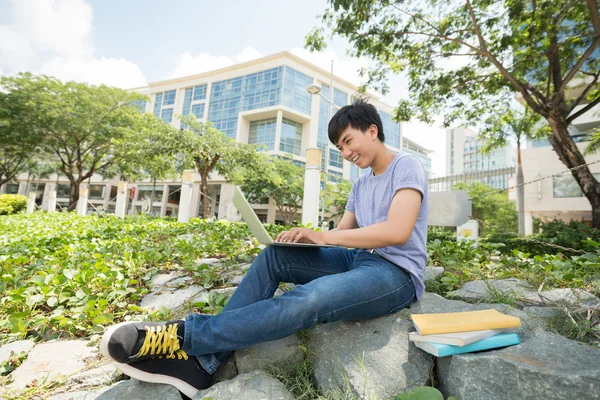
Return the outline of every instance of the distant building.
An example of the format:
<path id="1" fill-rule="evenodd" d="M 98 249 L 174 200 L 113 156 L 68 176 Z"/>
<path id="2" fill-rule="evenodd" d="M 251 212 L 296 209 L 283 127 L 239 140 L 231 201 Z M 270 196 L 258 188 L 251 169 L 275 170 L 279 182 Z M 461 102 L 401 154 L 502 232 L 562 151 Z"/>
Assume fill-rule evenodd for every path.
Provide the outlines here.
<path id="1" fill-rule="evenodd" d="M 274 155 L 291 154 L 296 164 L 304 165 L 306 152 L 310 142 L 316 138 L 317 146 L 329 152 L 328 174 L 352 180 L 360 175 L 359 167 L 342 159 L 341 153 L 326 139 L 330 105 L 320 96 L 308 94 L 307 87 L 312 84 L 320 85 L 323 97 L 330 98 L 330 72 L 314 65 L 288 52 L 281 52 L 266 57 L 195 75 L 156 82 L 133 90 L 148 96 L 151 100 L 136 103 L 141 111 L 151 113 L 178 128 L 182 126 L 176 116 L 193 114 L 201 121 L 214 123 L 215 127 L 239 142 L 264 145 L 268 153 Z M 153 205 L 147 204 L 153 188 L 151 182 L 134 182 L 133 207 L 139 209 L 145 207 L 157 215 L 170 215 L 177 212 L 180 183 L 169 181 L 158 182 L 154 188 L 156 195 Z M 17 192 L 25 194 L 31 190 L 39 192 L 38 201 L 44 208 L 49 190 L 57 190 L 57 203 L 64 205 L 68 203 L 69 183 L 64 177 L 34 180 L 28 183 L 24 173 L 18 181 L 3 185 L 0 192 Z M 207 217 L 228 218 L 227 210 L 231 209 L 233 189 L 223 178 L 212 174 L 207 195 L 211 198 Z M 381 116 L 387 146 L 396 153 L 400 152 L 402 140 L 401 125 L 392 120 L 392 107 L 369 94 L 369 102 L 377 108 Z M 90 203 L 113 211 L 118 181 L 93 176 L 89 185 Z M 350 103 L 352 95 L 358 91 L 358 86 L 333 75 L 333 103 L 339 107 Z M 265 221 L 274 222 L 279 219 L 275 204 L 255 205 L 257 215 Z M 200 176 L 196 174 L 192 216 L 200 216 L 203 210 L 199 193 Z"/>
<path id="2" fill-rule="evenodd" d="M 428 180 L 431 175 L 431 167 L 432 161 L 429 155 L 433 151 L 428 149 L 427 149 L 410 139 L 403 135 L 402 148 L 402 152 L 412 154 L 416 156 L 423 164 Z"/>

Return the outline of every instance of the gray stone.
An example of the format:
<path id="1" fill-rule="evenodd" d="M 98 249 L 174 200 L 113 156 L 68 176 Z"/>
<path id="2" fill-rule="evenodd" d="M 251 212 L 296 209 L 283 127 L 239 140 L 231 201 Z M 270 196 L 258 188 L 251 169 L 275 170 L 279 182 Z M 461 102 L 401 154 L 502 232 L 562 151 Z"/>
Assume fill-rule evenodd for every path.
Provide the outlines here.
<path id="1" fill-rule="evenodd" d="M 95 400 L 103 393 L 110 389 L 110 387 L 104 387 L 91 391 L 77 391 L 65 393 L 58 394 L 47 398 L 47 400 Z"/>
<path id="2" fill-rule="evenodd" d="M 585 291 L 580 289 L 555 289 L 544 291 L 539 293 L 525 281 L 514 278 L 499 280 L 489 280 L 487 281 L 479 280 L 467 282 L 463 287 L 450 293 L 454 297 L 472 301 L 490 301 L 495 298 L 491 293 L 495 292 L 499 295 L 503 295 L 514 296 L 519 304 L 526 305 L 569 306 L 590 307 L 592 308 L 600 306 L 600 299 Z"/>
<path id="3" fill-rule="evenodd" d="M 558 400 L 563 399 L 600 399 L 600 350 L 587 345 L 578 343 L 552 333 L 537 330 L 533 336 L 522 338 L 520 345 L 483 352 L 457 355 L 438 359 L 438 376 L 440 389 L 445 396 L 454 395 L 461 399 L 485 400 L 530 399 Z"/>
<path id="4" fill-rule="evenodd" d="M 229 279 L 228 283 L 229 285 L 238 286 L 241 282 L 243 279 L 245 275 L 241 273 L 236 273 Z"/>
<path id="5" fill-rule="evenodd" d="M 235 358 L 233 354 L 232 354 L 227 361 L 220 366 L 216 371 L 212 382 L 217 382 L 229 380 L 235 378 L 238 374 L 237 368 L 235 362 Z"/>
<path id="6" fill-rule="evenodd" d="M 235 362 L 237 370 L 240 374 L 256 370 L 263 370 L 267 372 L 274 372 L 278 370 L 286 370 L 304 358 L 304 353 L 300 346 L 302 345 L 300 339 L 296 334 L 277 340 L 262 343 L 243 349 L 234 352 Z"/>
<path id="7" fill-rule="evenodd" d="M 232 296 L 236 289 L 236 287 L 226 287 L 228 288 L 223 288 L 215 289 L 211 290 L 210 293 L 214 293 L 217 295 L 224 294 L 226 299 L 228 299 Z"/>
<path id="8" fill-rule="evenodd" d="M 430 266 L 426 266 L 424 271 L 423 280 L 425 282 L 431 280 L 436 280 L 442 276 L 445 271 L 443 267 Z"/>
<path id="9" fill-rule="evenodd" d="M 324 393 L 361 399 L 388 399 L 413 386 L 421 386 L 428 382 L 433 366 L 433 357 L 419 350 L 407 338 L 408 333 L 412 328 L 412 322 L 405 316 L 396 313 L 378 318 L 357 322 L 342 322 L 320 325 L 309 332 L 309 348 L 316 385 Z"/>
<path id="10" fill-rule="evenodd" d="M 202 292 L 205 288 L 193 285 L 186 288 L 178 290 L 171 288 L 166 288 L 161 292 L 163 293 L 157 292 L 146 295 L 142 300 L 140 306 L 145 309 L 152 310 L 157 310 L 164 306 L 171 310 L 179 307 L 187 301 L 192 299 Z"/>
<path id="11" fill-rule="evenodd" d="M 89 387 L 102 386 L 108 385 L 113 383 L 121 376 L 121 372 L 116 369 L 112 363 L 104 363 L 106 364 L 99 365 L 93 368 L 70 376 L 67 380 L 67 384 L 75 385 L 78 390 Z"/>
<path id="12" fill-rule="evenodd" d="M 189 282 L 193 281 L 192 277 L 186 276 L 184 277 L 180 277 L 168 282 L 164 285 L 164 287 L 169 288 L 173 288 L 177 289 L 177 288 L 186 286 Z"/>
<path id="13" fill-rule="evenodd" d="M 557 315 L 561 310 L 555 307 L 550 307 L 532 306 L 530 307 L 524 307 L 522 310 L 524 313 L 530 316 L 545 319 L 551 318 Z"/>
<path id="14" fill-rule="evenodd" d="M 72 340 L 68 341 L 53 341 L 37 345 L 30 352 L 27 359 L 14 371 L 11 374 L 13 381 L 8 388 L 19 389 L 25 388 L 27 384 L 34 380 L 40 383 L 44 381 L 49 382 L 59 376 L 66 376 L 82 370 L 86 367 L 85 359 L 96 355 L 97 349 L 85 346 L 89 342 L 82 340 Z"/>
<path id="15" fill-rule="evenodd" d="M 207 258 L 205 259 L 199 259 L 195 261 L 195 264 L 198 266 L 205 264 L 212 266 L 217 265 L 221 263 L 221 260 L 217 258 Z"/>
<path id="16" fill-rule="evenodd" d="M 235 399 L 260 400 L 294 400 L 294 396 L 285 388 L 284 384 L 262 372 L 257 371 L 249 373 L 242 374 L 231 380 L 218 383 L 207 389 L 199 392 L 192 400 L 212 399 L 213 400 L 231 400 Z"/>
<path id="17" fill-rule="evenodd" d="M 149 400 L 153 399 L 168 400 L 181 400 L 182 398 L 178 390 L 174 386 L 165 384 L 150 383 L 139 381 L 135 379 L 129 379 L 131 380 L 121 381 L 114 384 L 96 398 L 96 400 L 119 400 L 123 399 L 132 400 Z"/>
<path id="18" fill-rule="evenodd" d="M 174 272 L 171 272 L 163 274 L 159 274 L 153 277 L 150 282 L 152 286 L 161 286 L 167 283 L 168 282 L 173 280 L 180 276 L 178 273 Z"/>
<path id="19" fill-rule="evenodd" d="M 0 364 L 5 363 L 10 357 L 12 353 L 17 354 L 24 352 L 28 353 L 34 346 L 36 344 L 32 341 L 26 340 L 21 340 L 23 341 L 18 341 L 6 344 L 0 347 Z"/>

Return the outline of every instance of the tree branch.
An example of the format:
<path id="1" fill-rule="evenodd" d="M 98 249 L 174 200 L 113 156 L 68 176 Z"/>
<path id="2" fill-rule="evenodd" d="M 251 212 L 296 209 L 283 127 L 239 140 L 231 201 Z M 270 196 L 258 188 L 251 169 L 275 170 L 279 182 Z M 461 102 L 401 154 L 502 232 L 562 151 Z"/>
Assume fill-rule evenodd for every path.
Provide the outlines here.
<path id="1" fill-rule="evenodd" d="M 587 86 L 573 103 L 569 110 L 569 113 L 572 112 L 575 107 L 582 101 L 586 98 L 589 92 L 595 85 L 600 75 L 600 70 L 599 72 L 595 74 L 593 79 L 591 83 Z"/>
<path id="2" fill-rule="evenodd" d="M 586 50 L 574 66 L 568 73 L 563 80 L 561 85 L 559 89 L 559 93 L 565 90 L 567 85 L 579 70 L 585 62 L 600 44 L 600 36 L 597 36 L 593 43 Z M 588 0 L 591 1 L 596 1 L 594 0 Z"/>
<path id="3" fill-rule="evenodd" d="M 587 0 L 588 7 L 590 12 L 592 23 L 593 24 L 596 35 L 596 37 L 600 37 L 600 18 L 598 9 L 598 4 L 597 0 Z"/>
<path id="4" fill-rule="evenodd" d="M 591 109 L 596 105 L 600 103 L 600 97 L 598 97 L 580 110 L 575 113 L 567 118 L 566 120 L 567 124 L 571 123 L 571 122 Z"/>
<path id="5" fill-rule="evenodd" d="M 476 49 L 479 51 L 488 59 L 515 88 L 515 89 L 520 91 L 528 105 L 535 111 L 541 114 L 541 106 L 534 101 L 525 85 L 518 80 L 487 50 L 486 44 L 480 29 L 473 9 L 469 0 L 466 0 L 466 4 L 468 8 L 474 27 L 477 36 L 482 50 Z"/>

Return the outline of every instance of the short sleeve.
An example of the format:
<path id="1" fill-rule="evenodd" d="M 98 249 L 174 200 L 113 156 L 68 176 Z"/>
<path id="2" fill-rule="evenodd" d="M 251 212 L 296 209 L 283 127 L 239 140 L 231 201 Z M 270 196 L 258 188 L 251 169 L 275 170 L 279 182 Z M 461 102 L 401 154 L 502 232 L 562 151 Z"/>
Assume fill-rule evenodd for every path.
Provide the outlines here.
<path id="1" fill-rule="evenodd" d="M 424 168 L 420 160 L 414 156 L 408 156 L 400 158 L 395 166 L 393 180 L 392 184 L 394 196 L 400 189 L 410 188 L 419 191 L 423 197 L 426 196 L 427 180 Z"/>
<path id="2" fill-rule="evenodd" d="M 355 201 L 356 195 L 355 193 L 358 180 L 356 180 L 352 185 L 347 201 L 345 209 L 351 212 L 355 214 Z"/>

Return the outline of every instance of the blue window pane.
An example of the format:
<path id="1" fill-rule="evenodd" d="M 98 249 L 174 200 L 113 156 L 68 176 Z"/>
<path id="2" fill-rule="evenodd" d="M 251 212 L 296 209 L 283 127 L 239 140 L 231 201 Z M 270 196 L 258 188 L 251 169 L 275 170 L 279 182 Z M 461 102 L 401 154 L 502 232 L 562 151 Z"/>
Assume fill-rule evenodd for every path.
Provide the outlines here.
<path id="1" fill-rule="evenodd" d="M 163 121 L 168 123 L 172 122 L 173 118 L 173 109 L 171 108 L 167 108 L 169 109 L 163 109 L 160 116 Z"/>
<path id="2" fill-rule="evenodd" d="M 282 104 L 304 113 L 310 114 L 312 95 L 305 89 L 312 84 L 312 78 L 289 67 L 285 67 L 285 75 L 284 90 Z"/>
<path id="3" fill-rule="evenodd" d="M 274 150 L 275 139 L 276 129 L 276 118 L 270 118 L 257 121 L 253 121 L 250 123 L 250 127 L 248 143 L 251 144 L 262 144 L 266 146 L 266 150 Z"/>
<path id="4" fill-rule="evenodd" d="M 379 113 L 382 121 L 383 131 L 385 138 L 385 143 L 391 146 L 396 148 L 400 148 L 400 124 L 392 119 L 391 115 L 380 110 L 379 109 Z"/>
<path id="5" fill-rule="evenodd" d="M 238 113 L 243 111 L 272 106 L 280 104 L 282 84 L 282 79 L 271 79 L 281 75 L 280 70 L 284 67 L 279 67 L 272 69 L 259 72 L 240 77 L 213 83 L 208 114 L 208 120 L 214 123 L 216 128 L 224 132 L 230 137 L 236 137 Z M 264 75 L 268 75 L 270 79 L 266 79 Z"/>
<path id="6" fill-rule="evenodd" d="M 160 117 L 160 113 L 161 111 L 163 94 L 161 93 L 157 94 L 156 94 L 155 98 L 154 111 L 154 115 L 158 117 Z"/>
<path id="7" fill-rule="evenodd" d="M 343 159 L 340 151 L 336 149 L 329 149 L 329 165 L 335 167 L 339 168 L 343 168 Z"/>
<path id="8" fill-rule="evenodd" d="M 169 105 L 173 105 L 175 102 L 176 94 L 176 90 L 172 90 L 164 93 L 163 104 L 163 106 Z"/>
<path id="9" fill-rule="evenodd" d="M 200 103 L 202 104 L 197 104 L 192 106 L 191 113 L 192 114 L 196 116 L 199 119 L 204 117 L 205 103 Z"/>
<path id="10" fill-rule="evenodd" d="M 301 151 L 302 135 L 302 124 L 286 118 L 282 118 L 282 123 L 280 143 L 280 151 L 291 153 L 296 155 L 300 155 Z"/>
<path id="11" fill-rule="evenodd" d="M 194 101 L 205 100 L 206 98 L 207 89 L 207 85 L 205 84 L 194 87 L 193 92 L 193 99 Z"/>

